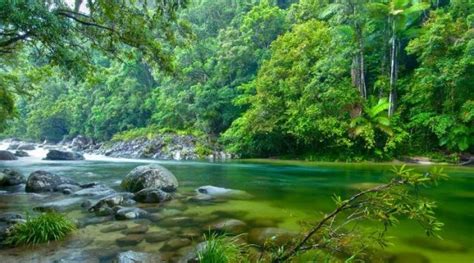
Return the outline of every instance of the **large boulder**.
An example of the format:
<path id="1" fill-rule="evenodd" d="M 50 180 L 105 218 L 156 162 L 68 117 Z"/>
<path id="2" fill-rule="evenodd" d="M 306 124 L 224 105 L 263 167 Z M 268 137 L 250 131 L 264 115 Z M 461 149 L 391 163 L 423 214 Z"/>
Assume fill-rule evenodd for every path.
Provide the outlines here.
<path id="1" fill-rule="evenodd" d="M 90 147 L 93 143 L 93 142 L 91 139 L 81 135 L 77 135 L 72 141 L 70 146 L 75 150 L 84 150 Z"/>
<path id="2" fill-rule="evenodd" d="M 45 159 L 46 160 L 84 160 L 84 156 L 81 154 L 77 152 L 73 152 L 56 150 L 49 150 Z"/>
<path id="3" fill-rule="evenodd" d="M 160 203 L 162 202 L 171 200 L 172 196 L 168 193 L 159 189 L 153 188 L 145 188 L 135 193 L 134 198 L 135 201 L 143 203 Z"/>
<path id="4" fill-rule="evenodd" d="M 0 150 L 0 160 L 4 161 L 13 160 L 17 160 L 17 158 L 14 154 L 9 151 L 5 150 Z"/>
<path id="5" fill-rule="evenodd" d="M 51 192 L 60 191 L 63 189 L 59 186 L 66 184 L 73 185 L 79 185 L 71 179 L 44 171 L 40 170 L 31 173 L 27 180 L 25 190 L 27 192 Z"/>
<path id="6" fill-rule="evenodd" d="M 128 191 L 134 192 L 134 193 L 146 188 L 159 189 L 166 192 L 172 192 L 176 190 L 178 186 L 178 182 L 176 178 L 170 171 L 163 167 L 159 165 L 146 165 L 142 166 L 139 166 L 132 170 L 124 179 L 121 184 L 122 187 Z"/>
<path id="7" fill-rule="evenodd" d="M 10 169 L 2 169 L 4 170 L 0 170 L 0 186 L 11 186 L 21 184 L 26 182 L 25 178 L 22 174 L 17 171 Z"/>
<path id="8" fill-rule="evenodd" d="M 18 150 L 24 150 L 22 151 L 29 150 L 35 150 L 35 144 L 31 143 L 22 143 L 15 149 Z"/>

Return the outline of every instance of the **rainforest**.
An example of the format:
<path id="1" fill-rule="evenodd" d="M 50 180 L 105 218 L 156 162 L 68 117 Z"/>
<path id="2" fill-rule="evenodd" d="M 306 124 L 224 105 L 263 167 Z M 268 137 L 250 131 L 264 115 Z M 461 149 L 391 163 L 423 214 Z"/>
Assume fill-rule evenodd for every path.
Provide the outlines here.
<path id="1" fill-rule="evenodd" d="M 473 234 L 474 136 L 474 3 L 469 0 L 61 0 L 0 0 L 0 253 L 9 262 L 31 262 L 42 257 L 48 262 L 439 262 L 470 262 L 474 259 Z"/>

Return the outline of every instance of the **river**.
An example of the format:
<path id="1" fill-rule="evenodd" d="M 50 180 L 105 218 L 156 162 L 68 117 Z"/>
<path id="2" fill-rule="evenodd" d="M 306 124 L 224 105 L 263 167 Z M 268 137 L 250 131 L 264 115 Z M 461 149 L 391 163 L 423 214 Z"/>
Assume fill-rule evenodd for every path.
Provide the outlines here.
<path id="1" fill-rule="evenodd" d="M 190 202 L 178 205 L 173 201 L 154 210 L 172 216 L 186 217 L 195 219 L 193 225 L 183 221 L 182 225 L 166 226 L 153 222 L 148 222 L 149 231 L 169 230 L 180 235 L 198 231 L 205 232 L 206 223 L 196 224 L 199 218 L 209 218 L 216 220 L 223 218 L 234 218 L 246 222 L 247 228 L 269 226 L 299 231 L 301 221 L 313 221 L 321 216 L 321 212 L 329 212 L 334 206 L 331 198 L 334 193 L 347 197 L 354 193 L 356 188 L 386 181 L 389 177 L 391 165 L 385 164 L 348 164 L 314 163 L 263 160 L 244 160 L 219 163 L 186 161 L 167 161 L 118 159 L 99 156 L 86 155 L 86 161 L 45 161 L 40 159 L 46 154 L 44 150 L 29 151 L 32 157 L 21 158 L 16 161 L 0 161 L 0 168 L 15 168 L 26 176 L 36 170 L 44 170 L 72 178 L 81 183 L 100 182 L 118 190 L 121 179 L 131 170 L 140 164 L 159 163 L 174 173 L 180 184 L 178 192 L 185 196 L 192 196 L 196 188 L 205 185 L 211 185 L 245 191 L 248 195 L 244 198 L 231 199 L 220 202 L 212 202 L 198 203 Z M 441 240 L 428 239 L 416 224 L 404 222 L 390 231 L 394 245 L 386 249 L 391 252 L 407 255 L 406 259 L 398 262 L 412 262 L 410 254 L 426 260 L 422 262 L 461 262 L 472 263 L 474 259 L 474 168 L 449 166 L 444 169 L 451 177 L 436 188 L 425 190 L 426 194 L 438 201 L 437 215 L 445 224 Z M 57 260 L 61 262 L 88 262 L 95 258 L 104 263 L 111 259 L 114 253 L 129 250 L 166 254 L 170 260 L 179 258 L 177 253 L 186 254 L 186 247 L 173 251 L 163 252 L 162 243 L 150 243 L 143 241 L 131 247 L 119 247 L 114 240 L 123 236 L 120 232 L 105 233 L 99 232 L 111 222 L 100 224 L 93 224 L 79 229 L 66 241 L 32 248 L 10 249 L 0 250 L 1 262 L 47 262 Z M 8 211 L 19 212 L 29 211 L 37 205 L 65 197 L 56 195 L 44 195 L 28 194 L 23 192 L 11 194 L 4 191 L 0 193 L 0 213 Z M 65 212 L 70 218 L 79 219 L 91 216 L 85 210 L 78 207 Z M 416 169 L 427 170 L 429 165 L 415 166 Z M 126 222 L 132 227 L 144 222 Z M 198 241 L 193 241 L 189 246 L 195 245 Z"/>

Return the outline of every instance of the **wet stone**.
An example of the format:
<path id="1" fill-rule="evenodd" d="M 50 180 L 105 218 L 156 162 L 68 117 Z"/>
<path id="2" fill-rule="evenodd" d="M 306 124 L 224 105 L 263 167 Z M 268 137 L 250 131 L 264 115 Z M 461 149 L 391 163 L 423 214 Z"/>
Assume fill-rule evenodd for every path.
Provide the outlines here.
<path id="1" fill-rule="evenodd" d="M 288 243 L 297 236 L 297 233 L 289 230 L 278 228 L 255 228 L 250 231 L 248 236 L 248 240 L 252 243 L 257 245 L 264 246 L 266 242 L 270 242 L 275 245 L 280 246 L 284 245 Z"/>
<path id="2" fill-rule="evenodd" d="M 122 252 L 117 255 L 117 260 L 114 262 L 121 263 L 139 263 L 137 262 L 144 263 L 149 263 L 160 262 L 160 259 L 157 259 L 158 255 L 153 255 L 149 253 L 130 251 L 125 251 L 127 252 Z"/>
<path id="3" fill-rule="evenodd" d="M 141 234 L 130 234 L 132 235 L 127 235 L 127 236 L 116 239 L 116 242 L 118 246 L 134 246 L 142 242 L 145 236 Z"/>
<path id="4" fill-rule="evenodd" d="M 82 238 L 78 239 L 75 239 L 67 241 L 66 245 L 64 245 L 68 248 L 83 248 L 91 244 L 94 240 L 94 238 Z"/>
<path id="5" fill-rule="evenodd" d="M 84 218 L 79 220 L 78 225 L 80 228 L 85 227 L 89 225 L 99 224 L 107 222 L 113 220 L 113 217 L 111 216 L 107 216 L 105 217 L 90 217 Z"/>
<path id="6" fill-rule="evenodd" d="M 160 223 L 160 225 L 165 226 L 183 226 L 190 225 L 193 223 L 193 219 L 192 219 L 188 217 L 172 217 L 174 218 L 169 218 L 163 219 Z"/>
<path id="7" fill-rule="evenodd" d="M 132 234 L 143 234 L 147 232 L 149 228 L 147 225 L 137 225 L 139 226 L 132 227 L 127 229 L 123 231 L 122 232 L 122 233 L 127 235 Z"/>
<path id="8" fill-rule="evenodd" d="M 150 232 L 145 235 L 145 239 L 148 243 L 152 243 L 161 242 L 169 239 L 172 238 L 173 234 L 172 232 L 166 230 L 162 230 L 164 231 Z"/>
<path id="9" fill-rule="evenodd" d="M 234 234 L 239 234 L 244 232 L 246 228 L 246 223 L 240 220 L 236 219 L 224 219 L 210 225 L 209 228 L 212 231 Z"/>
<path id="10" fill-rule="evenodd" d="M 116 212 L 115 217 L 116 219 L 120 220 L 135 219 L 147 216 L 148 213 L 144 210 L 139 208 L 121 208 Z"/>
<path id="11" fill-rule="evenodd" d="M 124 230 L 128 228 L 128 226 L 126 224 L 122 223 L 115 223 L 111 225 L 100 230 L 100 232 L 105 233 L 114 232 Z"/>
<path id="12" fill-rule="evenodd" d="M 201 231 L 197 228 L 187 228 L 183 230 L 182 230 L 180 234 L 178 235 L 181 237 L 188 238 L 194 240 L 201 238 L 203 236 Z"/>
<path id="13" fill-rule="evenodd" d="M 180 248 L 187 246 L 191 244 L 191 240 L 186 238 L 173 238 L 165 243 L 165 244 L 161 249 L 161 250 L 166 251 L 174 251 Z"/>

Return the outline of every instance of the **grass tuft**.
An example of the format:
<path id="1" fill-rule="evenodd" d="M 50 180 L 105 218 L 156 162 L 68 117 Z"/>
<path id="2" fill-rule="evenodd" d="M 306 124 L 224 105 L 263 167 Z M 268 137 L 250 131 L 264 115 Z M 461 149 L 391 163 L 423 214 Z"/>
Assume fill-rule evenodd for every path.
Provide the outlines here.
<path id="1" fill-rule="evenodd" d="M 58 213 L 53 213 L 45 213 L 35 217 L 27 216 L 26 222 L 15 225 L 9 235 L 6 241 L 7 244 L 15 246 L 28 245 L 33 245 L 63 239 L 71 232 L 75 229 L 75 225 L 63 215 Z"/>
<path id="2" fill-rule="evenodd" d="M 200 263 L 226 263 L 247 262 L 243 258 L 242 251 L 243 253 L 243 245 L 239 244 L 239 243 L 236 237 L 231 238 L 231 237 L 215 234 L 217 233 L 213 233 L 205 237 L 206 243 L 204 247 L 198 253 L 198 259 Z"/>

